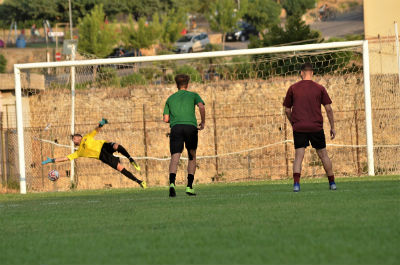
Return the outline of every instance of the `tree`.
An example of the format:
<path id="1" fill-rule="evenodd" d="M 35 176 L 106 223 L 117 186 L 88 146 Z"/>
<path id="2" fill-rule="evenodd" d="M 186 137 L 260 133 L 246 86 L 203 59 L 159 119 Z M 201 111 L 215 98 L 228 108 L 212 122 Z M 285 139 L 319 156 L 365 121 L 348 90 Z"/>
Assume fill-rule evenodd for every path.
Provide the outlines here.
<path id="1" fill-rule="evenodd" d="M 122 42 L 124 43 L 125 47 L 133 49 L 138 50 L 142 48 L 148 48 L 152 45 L 156 43 L 159 38 L 161 34 L 161 29 L 159 21 L 159 16 L 156 12 L 153 17 L 153 22 L 147 23 L 144 17 L 140 18 L 136 24 L 132 17 L 129 18 L 128 26 L 122 26 Z"/>
<path id="2" fill-rule="evenodd" d="M 315 7 L 316 1 L 317 0 L 281 0 L 281 4 L 282 6 L 286 11 L 288 16 L 297 15 L 303 15 L 307 10 Z"/>
<path id="3" fill-rule="evenodd" d="M 210 24 L 212 30 L 219 31 L 217 32 L 222 32 L 222 48 L 224 49 L 226 33 L 232 30 L 237 26 L 237 22 L 240 20 L 247 9 L 247 1 L 241 0 L 241 9 L 237 11 L 237 3 L 233 0 L 219 0 L 211 3 L 208 16 L 208 20 Z"/>
<path id="4" fill-rule="evenodd" d="M 161 18 L 161 23 L 162 31 L 160 40 L 160 44 L 164 45 L 169 46 L 176 41 L 181 37 L 180 32 L 185 28 L 186 18 L 186 14 L 184 10 L 182 9 L 173 9 L 168 12 L 162 15 Z"/>
<path id="5" fill-rule="evenodd" d="M 40 21 L 46 19 L 52 21 L 57 19 L 60 14 L 57 8 L 56 2 L 51 0 L 37 0 L 33 1 L 29 0 L 21 0 L 17 1 L 11 0 L 6 0 L 0 7 L 0 17 L 2 21 L 4 26 L 9 25 L 14 20 L 19 22 L 18 25 L 25 24 L 24 22 L 33 23 L 32 21 Z M 27 24 L 23 26 L 28 26 Z"/>
<path id="6" fill-rule="evenodd" d="M 79 26 L 78 24 L 79 35 L 78 50 L 104 58 L 112 52 L 114 46 L 118 41 L 114 26 L 105 22 L 105 15 L 102 5 L 96 5 L 90 13 L 86 15 L 83 19 L 79 19 Z"/>
<path id="7" fill-rule="evenodd" d="M 273 0 L 249 0 L 247 12 L 244 14 L 244 18 L 247 22 L 256 27 L 259 32 L 263 31 L 263 30 L 279 23 L 279 17 L 281 10 L 281 6 Z"/>
<path id="8" fill-rule="evenodd" d="M 289 17 L 286 23 L 285 28 L 283 28 L 278 25 L 273 26 L 269 32 L 263 35 L 262 40 L 257 40 L 251 43 L 250 46 L 251 48 L 272 46 L 282 44 L 286 44 L 296 42 L 300 42 L 303 44 L 312 43 L 316 43 L 321 41 L 321 36 L 320 32 L 312 30 L 309 25 L 306 25 L 304 21 L 302 21 L 300 16 L 295 15 L 290 17 Z"/>

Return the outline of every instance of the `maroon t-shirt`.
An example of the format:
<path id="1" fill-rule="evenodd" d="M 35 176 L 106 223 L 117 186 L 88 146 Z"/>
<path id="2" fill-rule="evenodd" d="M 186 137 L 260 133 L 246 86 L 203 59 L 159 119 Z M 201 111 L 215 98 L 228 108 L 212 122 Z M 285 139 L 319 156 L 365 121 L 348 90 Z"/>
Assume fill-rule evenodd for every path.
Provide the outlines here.
<path id="1" fill-rule="evenodd" d="M 288 108 L 292 108 L 292 114 L 291 118 L 294 132 L 317 132 L 323 129 L 323 119 L 321 111 L 321 104 L 324 105 L 331 104 L 332 102 L 325 88 L 312 80 L 302 80 L 289 87 L 283 105 Z"/>

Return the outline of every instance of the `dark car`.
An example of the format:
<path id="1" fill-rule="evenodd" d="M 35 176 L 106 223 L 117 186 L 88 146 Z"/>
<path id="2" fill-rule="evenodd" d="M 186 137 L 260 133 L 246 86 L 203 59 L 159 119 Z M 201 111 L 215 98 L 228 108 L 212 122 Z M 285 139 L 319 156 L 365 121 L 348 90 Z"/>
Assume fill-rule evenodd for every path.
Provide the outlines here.
<path id="1" fill-rule="evenodd" d="M 249 24 L 246 22 L 242 21 L 237 23 L 238 27 L 232 32 L 227 33 L 226 36 L 226 41 L 245 41 L 249 39 L 251 34 L 252 35 L 258 36 L 258 32 L 259 33 L 255 27 L 250 24 Z"/>
<path id="2" fill-rule="evenodd" d="M 121 47 L 117 47 L 119 48 L 114 48 L 112 53 L 111 53 L 105 58 L 118 58 L 129 57 L 142 56 L 142 55 L 139 49 L 135 51 L 136 50 L 127 50 Z M 132 63 L 126 63 L 124 64 L 118 64 L 106 65 L 106 67 L 110 67 L 116 69 L 132 68 L 134 64 Z"/>
<path id="3" fill-rule="evenodd" d="M 113 52 L 106 57 L 108 58 L 112 58 L 129 57 L 133 57 L 137 56 L 134 51 L 129 51 L 121 47 L 117 47 L 119 48 L 114 48 Z M 140 57 L 140 54 L 139 55 Z"/>

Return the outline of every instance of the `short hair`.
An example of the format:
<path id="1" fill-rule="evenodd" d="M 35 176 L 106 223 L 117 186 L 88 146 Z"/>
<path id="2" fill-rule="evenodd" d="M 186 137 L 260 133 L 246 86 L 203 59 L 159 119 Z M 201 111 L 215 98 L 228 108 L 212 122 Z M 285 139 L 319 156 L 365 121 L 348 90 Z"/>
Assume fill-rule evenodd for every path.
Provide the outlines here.
<path id="1" fill-rule="evenodd" d="M 313 67 L 311 63 L 303 63 L 305 64 L 301 65 L 301 71 L 313 71 Z"/>
<path id="2" fill-rule="evenodd" d="M 185 89 L 188 85 L 190 80 L 190 77 L 188 75 L 184 74 L 179 74 L 175 76 L 175 81 L 177 85 L 177 86 L 180 90 L 181 87 L 185 87 Z"/>
<path id="3" fill-rule="evenodd" d="M 82 139 L 82 135 L 80 134 L 76 134 L 78 133 L 71 135 L 71 139 L 73 139 L 75 137 L 81 137 Z"/>

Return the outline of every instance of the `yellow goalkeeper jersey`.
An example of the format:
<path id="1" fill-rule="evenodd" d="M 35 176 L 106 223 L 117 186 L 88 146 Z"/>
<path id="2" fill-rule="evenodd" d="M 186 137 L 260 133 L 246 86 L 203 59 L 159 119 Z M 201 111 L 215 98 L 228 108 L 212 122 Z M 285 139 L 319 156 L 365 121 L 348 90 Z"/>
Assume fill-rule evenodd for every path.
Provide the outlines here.
<path id="1" fill-rule="evenodd" d="M 95 158 L 99 159 L 100 154 L 103 144 L 107 141 L 103 140 L 95 140 L 94 137 L 97 133 L 97 132 L 98 131 L 94 130 L 88 134 L 84 135 L 83 137 L 79 147 L 77 151 L 67 156 L 70 160 L 77 159 L 75 158 L 82 157 Z"/>

